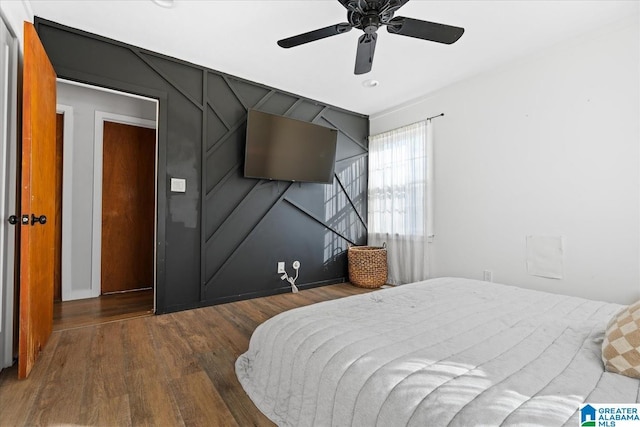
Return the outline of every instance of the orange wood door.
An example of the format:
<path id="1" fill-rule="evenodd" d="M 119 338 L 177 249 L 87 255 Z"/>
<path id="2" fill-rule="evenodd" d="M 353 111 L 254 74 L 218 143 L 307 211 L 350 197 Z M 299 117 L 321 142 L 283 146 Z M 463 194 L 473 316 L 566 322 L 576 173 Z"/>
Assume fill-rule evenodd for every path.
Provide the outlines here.
<path id="1" fill-rule="evenodd" d="M 153 287 L 154 226 L 155 204 L 155 161 L 156 157 L 155 140 L 155 130 L 136 126 L 110 122 L 105 122 L 103 132 L 103 181 L 102 204 L 101 287 L 102 294 Z"/>
<path id="2" fill-rule="evenodd" d="M 21 215 L 29 215 L 29 222 L 20 226 L 20 276 L 19 343 L 18 372 L 19 378 L 27 377 L 42 349 L 46 344 L 51 333 L 53 320 L 54 230 L 56 221 L 55 206 L 56 104 L 56 75 L 32 24 L 24 22 L 22 141 L 21 186 Z M 32 215 L 39 218 L 44 215 L 47 221 L 31 222 Z"/>

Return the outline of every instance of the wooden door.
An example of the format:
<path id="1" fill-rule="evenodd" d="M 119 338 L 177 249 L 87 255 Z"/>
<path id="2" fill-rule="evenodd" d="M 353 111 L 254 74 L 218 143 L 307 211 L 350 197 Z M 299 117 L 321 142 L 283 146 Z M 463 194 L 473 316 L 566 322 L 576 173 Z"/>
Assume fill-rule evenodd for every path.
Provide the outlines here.
<path id="1" fill-rule="evenodd" d="M 153 129 L 105 121 L 103 131 L 103 182 L 102 205 L 101 282 L 102 294 L 148 288 L 153 287 L 154 271 L 153 263 L 155 240 L 154 236 L 155 196 L 155 166 L 156 152 L 155 145 L 156 137 Z"/>
<path id="2" fill-rule="evenodd" d="M 20 230 L 20 280 L 19 349 L 18 372 L 19 378 L 27 377 L 52 331 L 53 314 L 54 238 L 55 214 L 56 98 L 56 75 L 32 24 L 25 22 L 24 31 L 22 121 L 21 212 L 23 220 Z"/>

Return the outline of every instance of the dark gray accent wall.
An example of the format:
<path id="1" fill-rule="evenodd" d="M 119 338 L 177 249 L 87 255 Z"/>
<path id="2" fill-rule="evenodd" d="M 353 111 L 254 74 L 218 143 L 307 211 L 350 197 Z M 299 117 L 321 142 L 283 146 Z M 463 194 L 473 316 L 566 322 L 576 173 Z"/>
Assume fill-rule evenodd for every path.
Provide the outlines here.
<path id="1" fill-rule="evenodd" d="M 347 276 L 346 248 L 351 244 L 364 244 L 366 240 L 368 117 L 189 63 L 42 19 L 35 18 L 36 29 L 59 77 L 159 99 L 158 162 L 157 309 L 160 313 L 290 291 L 276 272 L 277 261 L 286 261 L 289 274 L 293 260 L 301 261 L 299 284 L 302 288 L 344 281 Z M 276 182 L 243 178 L 246 115 L 249 108 L 281 115 L 336 128 L 339 132 L 334 184 Z M 187 178 L 187 193 L 170 193 L 169 186 L 170 177 Z"/>

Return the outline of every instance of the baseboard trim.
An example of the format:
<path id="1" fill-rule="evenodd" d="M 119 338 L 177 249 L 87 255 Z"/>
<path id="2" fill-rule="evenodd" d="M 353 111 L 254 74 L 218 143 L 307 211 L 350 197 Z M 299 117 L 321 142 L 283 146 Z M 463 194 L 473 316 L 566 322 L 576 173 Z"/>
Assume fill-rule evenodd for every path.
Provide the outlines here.
<path id="1" fill-rule="evenodd" d="M 193 304 L 182 304 L 165 307 L 166 308 L 162 311 L 155 314 L 163 314 L 186 310 L 211 306 L 232 302 L 257 298 L 280 294 L 289 293 L 291 292 L 291 286 L 282 286 L 277 288 L 273 289 L 235 295 L 208 300 Z M 295 285 L 301 290 L 347 282 L 347 277 L 340 277 L 321 281 L 307 283 Z"/>

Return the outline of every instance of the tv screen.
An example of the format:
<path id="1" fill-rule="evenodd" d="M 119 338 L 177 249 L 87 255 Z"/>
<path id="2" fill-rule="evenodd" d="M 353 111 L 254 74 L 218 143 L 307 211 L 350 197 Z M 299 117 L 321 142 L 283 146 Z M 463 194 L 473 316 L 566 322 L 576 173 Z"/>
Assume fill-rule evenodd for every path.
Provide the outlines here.
<path id="1" fill-rule="evenodd" d="M 332 183 L 334 171 L 337 140 L 337 130 L 282 116 L 275 115 L 254 110 L 249 110 L 247 122 L 244 177 L 275 180 L 328 183 Z"/>

